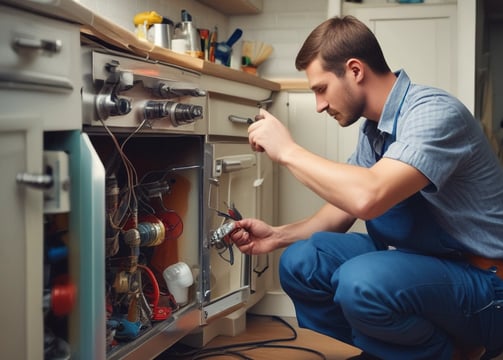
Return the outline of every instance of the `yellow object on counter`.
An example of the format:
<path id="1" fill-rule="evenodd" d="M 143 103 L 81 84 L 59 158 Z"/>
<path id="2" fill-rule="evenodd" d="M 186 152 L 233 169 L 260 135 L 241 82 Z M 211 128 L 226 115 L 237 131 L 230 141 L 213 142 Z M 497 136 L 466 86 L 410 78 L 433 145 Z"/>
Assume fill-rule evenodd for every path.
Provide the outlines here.
<path id="1" fill-rule="evenodd" d="M 151 12 L 142 12 L 135 15 L 133 21 L 135 25 L 142 25 L 146 22 L 148 23 L 147 24 L 151 25 L 155 23 L 162 23 L 163 18 L 161 15 L 154 11 L 149 11 Z"/>
<path id="2" fill-rule="evenodd" d="M 162 23 L 163 19 L 161 15 L 154 11 L 146 12 L 141 12 L 135 15 L 133 19 L 133 22 L 135 26 L 135 34 L 137 38 L 143 40 L 147 40 L 147 32 L 150 27 L 154 24 L 158 23 Z"/>

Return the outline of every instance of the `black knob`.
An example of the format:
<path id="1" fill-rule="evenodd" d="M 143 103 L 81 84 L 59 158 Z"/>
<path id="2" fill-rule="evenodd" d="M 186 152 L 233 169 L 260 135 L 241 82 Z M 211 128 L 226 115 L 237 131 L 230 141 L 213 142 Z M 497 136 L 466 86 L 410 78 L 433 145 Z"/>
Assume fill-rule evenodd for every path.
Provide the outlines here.
<path id="1" fill-rule="evenodd" d="M 174 126 L 178 126 L 191 123 L 203 117 L 203 107 L 198 105 L 179 103 L 167 101 L 150 101 L 145 104 L 144 113 L 145 118 L 150 120 L 157 119 L 167 119 L 171 121 Z"/>
<path id="2" fill-rule="evenodd" d="M 194 122 L 194 121 L 203 117 L 203 110 L 202 106 L 187 104 L 178 104 L 174 110 L 174 116 L 172 117 L 172 121 L 175 126 L 177 126 Z"/>
<path id="3" fill-rule="evenodd" d="M 131 104 L 130 100 L 123 98 L 118 98 L 116 101 L 116 115 L 123 115 L 128 114 L 131 110 Z"/>

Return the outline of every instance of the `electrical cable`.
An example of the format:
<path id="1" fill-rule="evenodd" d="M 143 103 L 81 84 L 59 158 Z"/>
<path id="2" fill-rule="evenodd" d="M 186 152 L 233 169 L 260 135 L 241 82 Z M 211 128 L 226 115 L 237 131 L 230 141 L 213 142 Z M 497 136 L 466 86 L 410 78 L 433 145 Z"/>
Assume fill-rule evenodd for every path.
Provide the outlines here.
<path id="1" fill-rule="evenodd" d="M 185 358 L 189 356 L 191 360 L 199 360 L 223 355 L 236 357 L 247 360 L 254 360 L 251 357 L 241 354 L 241 352 L 254 350 L 260 348 L 267 348 L 288 349 L 308 352 L 319 356 L 321 360 L 326 360 L 326 356 L 322 353 L 316 350 L 300 346 L 276 344 L 276 343 L 292 341 L 296 340 L 298 335 L 294 327 L 280 317 L 276 316 L 271 316 L 272 319 L 277 320 L 284 324 L 292 333 L 292 336 L 288 337 L 267 340 L 246 342 L 238 343 L 215 347 L 212 347 L 177 353 L 175 354 L 169 353 L 170 356 L 174 356 L 178 358 Z M 253 315 L 257 317 L 262 315 Z M 234 351 L 228 351 L 232 349 Z"/>
<path id="2" fill-rule="evenodd" d="M 126 186 L 125 206 L 124 210 L 128 210 L 132 214 L 136 214 L 138 202 L 134 189 L 138 182 L 138 177 L 136 170 L 124 151 L 124 145 L 145 125 L 145 120 L 142 121 L 133 132 L 129 134 L 127 138 L 120 144 L 118 140 L 111 130 L 103 120 L 100 120 L 104 128 L 113 142 L 117 152 L 121 158 L 123 163 L 126 174 L 127 188 Z M 128 211 L 124 211 L 119 217 L 115 224 L 112 223 L 116 229 L 121 229 L 125 224 L 125 222 L 128 218 Z"/>
<path id="3" fill-rule="evenodd" d="M 253 360 L 253 358 L 251 358 L 238 352 L 234 351 L 227 351 L 223 350 L 225 351 L 217 351 L 213 353 L 203 354 L 200 356 L 196 356 L 191 359 L 193 360 L 208 359 L 208 358 L 225 356 L 230 357 L 234 357 L 239 359 L 248 360 Z"/>

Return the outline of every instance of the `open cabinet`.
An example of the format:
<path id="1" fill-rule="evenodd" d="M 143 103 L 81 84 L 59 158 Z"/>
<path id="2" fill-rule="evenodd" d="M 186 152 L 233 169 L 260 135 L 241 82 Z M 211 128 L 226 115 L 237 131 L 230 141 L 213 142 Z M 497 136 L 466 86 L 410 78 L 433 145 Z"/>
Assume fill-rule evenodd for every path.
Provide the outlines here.
<path id="1" fill-rule="evenodd" d="M 142 134 L 129 138 L 130 132 L 119 131 L 111 134 L 93 129 L 87 131 L 93 148 L 97 153 L 104 168 L 105 198 L 105 213 L 103 217 L 105 228 L 103 266 L 104 270 L 101 276 L 104 292 L 99 304 L 106 312 L 106 339 L 107 359 L 139 358 L 152 358 L 201 324 L 199 305 L 201 294 L 201 241 L 203 229 L 201 205 L 203 170 L 203 140 L 201 136 L 157 134 Z M 116 142 L 121 144 L 120 148 L 116 147 Z"/>

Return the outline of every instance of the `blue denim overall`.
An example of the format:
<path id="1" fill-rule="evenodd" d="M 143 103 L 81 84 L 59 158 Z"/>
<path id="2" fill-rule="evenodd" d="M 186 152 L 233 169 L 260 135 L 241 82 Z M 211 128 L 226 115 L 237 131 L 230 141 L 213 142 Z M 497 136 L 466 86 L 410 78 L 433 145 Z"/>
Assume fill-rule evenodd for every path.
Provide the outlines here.
<path id="1" fill-rule="evenodd" d="M 380 216 L 371 220 L 366 221 L 367 232 L 373 240 L 399 249 L 406 250 L 432 255 L 462 259 L 462 249 L 456 249 L 456 240 L 440 227 L 429 209 L 429 205 L 419 191 L 417 193 L 399 203 Z M 399 113 L 408 90 L 408 87 L 396 113 L 393 125 L 392 134 L 384 139 L 381 151 L 376 151 L 376 161 L 380 159 L 380 154 L 384 154 L 391 143 L 395 141 Z"/>
<path id="2" fill-rule="evenodd" d="M 294 304 L 299 325 L 335 338 L 358 347 L 385 360 L 404 360 L 425 359 L 434 360 L 451 359 L 455 343 L 470 346 L 483 345 L 490 352 L 498 353 L 503 347 L 503 281 L 490 272 L 475 268 L 463 261 L 455 240 L 439 226 L 429 210 L 427 201 L 418 193 L 391 208 L 382 216 L 366 222 L 368 234 L 323 232 L 315 233 L 310 238 L 290 245 L 282 254 L 279 266 L 281 285 Z M 396 117 L 393 133 L 385 147 L 395 139 Z M 397 250 L 387 250 L 390 245 Z"/>

